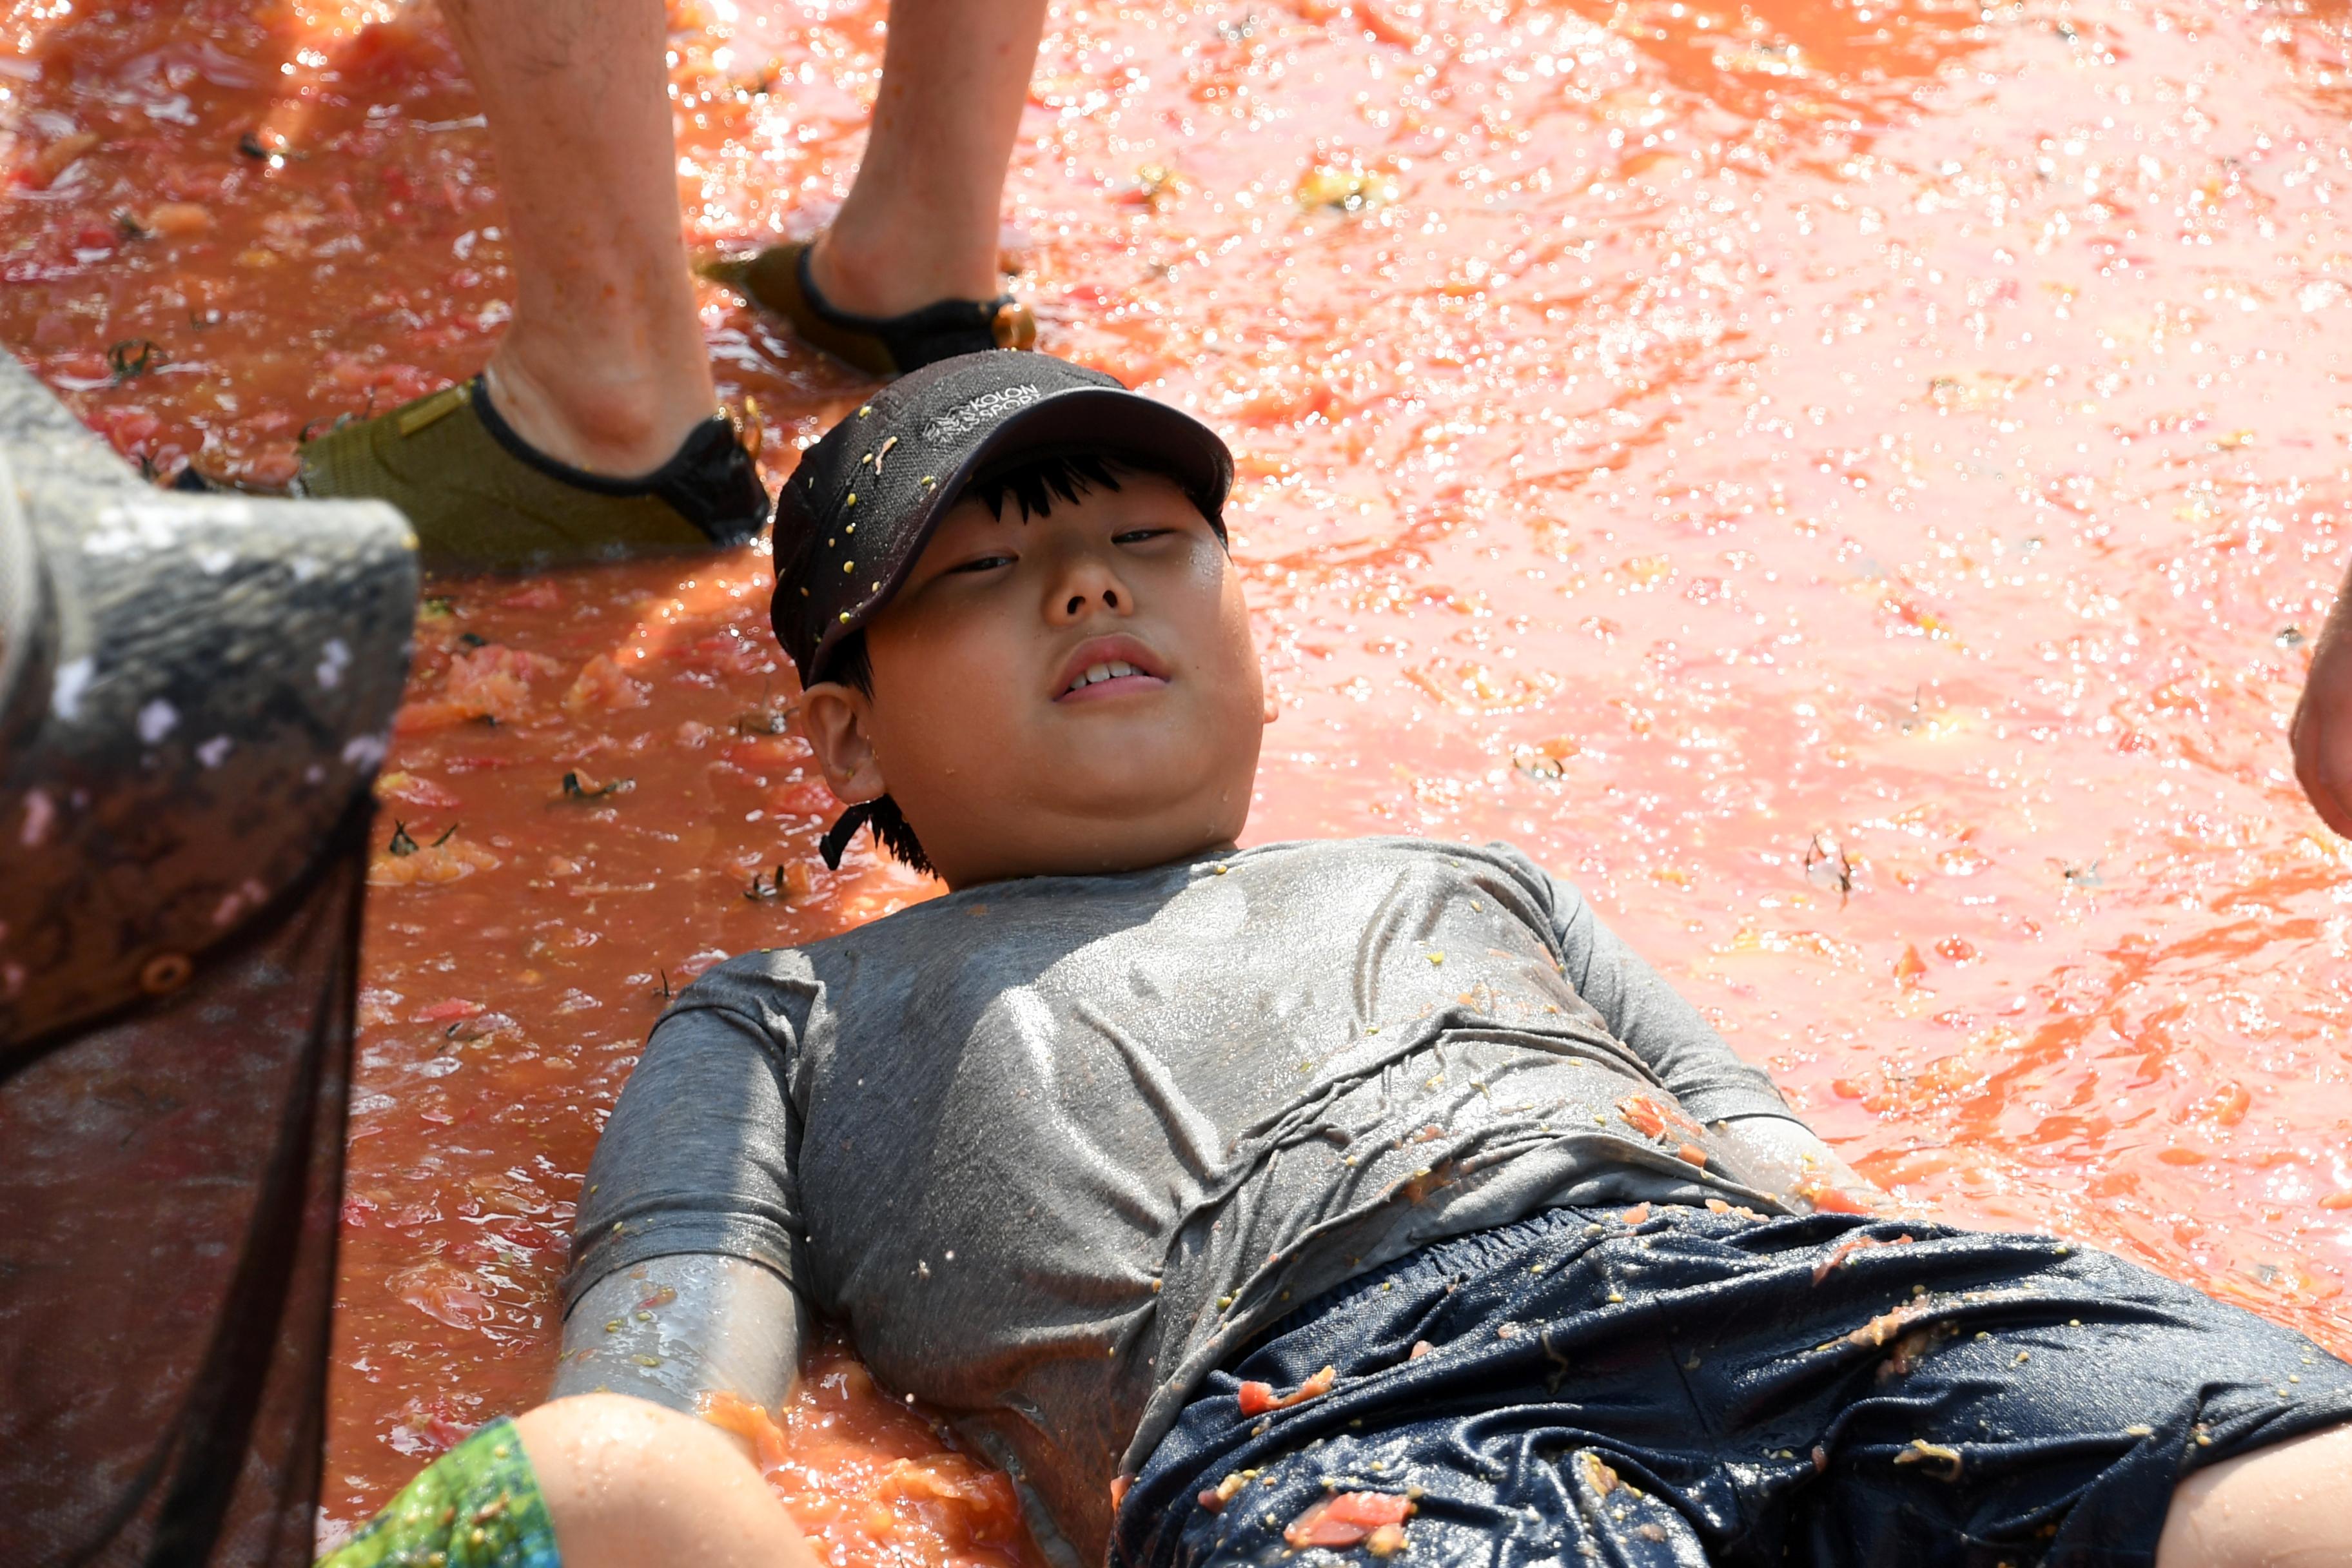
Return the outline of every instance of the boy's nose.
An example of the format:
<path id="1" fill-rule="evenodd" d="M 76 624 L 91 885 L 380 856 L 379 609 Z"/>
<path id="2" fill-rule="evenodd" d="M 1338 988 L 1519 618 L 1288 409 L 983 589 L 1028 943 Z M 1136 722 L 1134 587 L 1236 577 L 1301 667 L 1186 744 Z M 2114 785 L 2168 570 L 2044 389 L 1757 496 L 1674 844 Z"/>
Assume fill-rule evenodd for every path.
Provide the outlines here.
<path id="1" fill-rule="evenodd" d="M 1067 624 L 1081 618 L 1096 609 L 1116 615 L 1132 612 L 1132 595 L 1106 563 L 1090 556 L 1070 562 L 1049 603 L 1049 616 L 1057 624 Z"/>

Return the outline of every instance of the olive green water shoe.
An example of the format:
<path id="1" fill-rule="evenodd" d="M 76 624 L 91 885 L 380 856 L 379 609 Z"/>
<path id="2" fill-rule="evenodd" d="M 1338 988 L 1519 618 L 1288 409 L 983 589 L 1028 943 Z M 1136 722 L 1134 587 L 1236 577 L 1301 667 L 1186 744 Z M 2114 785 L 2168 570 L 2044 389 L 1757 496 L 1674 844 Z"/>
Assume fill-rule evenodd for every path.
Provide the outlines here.
<path id="1" fill-rule="evenodd" d="M 532 448 L 506 424 L 478 377 L 370 419 L 345 424 L 303 444 L 297 489 L 312 497 L 384 499 L 403 510 L 415 527 L 427 564 L 461 569 L 516 569 L 731 546 L 751 539 L 767 521 L 771 503 L 751 457 L 727 419 L 718 415 L 695 428 L 670 461 L 642 478 L 616 479 L 572 468 Z"/>
<path id="2" fill-rule="evenodd" d="M 1029 308 L 1005 294 L 988 300 L 943 300 L 891 318 L 861 316 L 838 310 L 819 293 L 809 272 L 811 245 L 798 242 L 769 247 L 754 253 L 707 260 L 697 268 L 701 275 L 740 293 L 755 305 L 785 320 L 804 341 L 869 374 L 892 377 L 953 356 L 992 349 L 1030 349 L 1035 342 L 1036 322 Z"/>

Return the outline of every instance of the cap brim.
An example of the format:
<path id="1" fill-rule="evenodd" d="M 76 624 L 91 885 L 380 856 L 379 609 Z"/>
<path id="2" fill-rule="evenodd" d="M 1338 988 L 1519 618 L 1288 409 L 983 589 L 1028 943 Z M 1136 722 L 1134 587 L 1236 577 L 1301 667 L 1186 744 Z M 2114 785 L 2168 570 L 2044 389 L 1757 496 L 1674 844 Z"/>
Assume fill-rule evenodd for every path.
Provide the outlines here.
<path id="1" fill-rule="evenodd" d="M 1223 536 L 1222 510 L 1230 491 L 1233 475 L 1231 452 L 1210 427 L 1173 406 L 1122 388 L 1087 386 L 1049 395 L 1003 418 L 950 470 L 900 527 L 878 591 L 821 637 L 809 660 L 809 671 L 819 671 L 838 642 L 861 627 L 891 601 L 945 512 L 960 500 L 966 486 L 986 470 L 1018 458 L 1060 452 L 1096 454 L 1116 461 L 1123 457 L 1171 478 L 1181 487 Z"/>

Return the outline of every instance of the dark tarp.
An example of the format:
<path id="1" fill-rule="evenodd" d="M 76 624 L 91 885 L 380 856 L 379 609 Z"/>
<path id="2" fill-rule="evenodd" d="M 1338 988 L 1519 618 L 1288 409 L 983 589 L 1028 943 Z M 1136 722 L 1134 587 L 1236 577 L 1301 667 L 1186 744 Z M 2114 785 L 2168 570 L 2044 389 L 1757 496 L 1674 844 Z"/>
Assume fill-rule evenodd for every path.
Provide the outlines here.
<path id="1" fill-rule="evenodd" d="M 399 694 L 415 591 L 413 542 L 389 508 L 165 495 L 131 477 L 6 357 L 0 355 L 0 1568 L 89 1564 L 297 1564 L 311 1560 L 371 785 Z"/>
<path id="2" fill-rule="evenodd" d="M 316 873 L 205 963 L 182 990 L 36 1055 L 0 1082 L 0 1556 L 11 1563 L 299 1563 L 310 1561 L 318 1474 L 368 816 L 362 805 L 339 828 Z"/>

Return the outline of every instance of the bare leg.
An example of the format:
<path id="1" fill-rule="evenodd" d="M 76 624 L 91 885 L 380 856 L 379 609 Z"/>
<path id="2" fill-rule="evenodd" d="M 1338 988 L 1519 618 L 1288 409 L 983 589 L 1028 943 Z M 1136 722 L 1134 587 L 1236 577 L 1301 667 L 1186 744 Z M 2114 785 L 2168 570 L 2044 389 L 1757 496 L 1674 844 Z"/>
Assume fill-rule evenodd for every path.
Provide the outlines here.
<path id="1" fill-rule="evenodd" d="M 2221 1463 L 2193 1476 L 2175 1492 L 2157 1552 L 2157 1568 L 2352 1568 L 2352 1425 L 2318 1432 Z"/>
<path id="2" fill-rule="evenodd" d="M 489 362 L 490 390 L 499 410 L 531 446 L 573 466 L 621 477 L 651 471 L 672 457 L 693 426 L 717 407 L 684 245 L 666 64 L 664 0 L 443 0 L 442 6 L 483 107 L 505 204 L 518 294 L 514 319 Z"/>
<path id="3" fill-rule="evenodd" d="M 835 306 L 858 315 L 893 315 L 946 298 L 985 300 L 998 294 L 1000 214 L 1004 182 L 1044 25 L 1046 0 L 892 0 L 882 82 L 867 145 L 852 192 L 810 260 L 817 289 Z"/>
<path id="4" fill-rule="evenodd" d="M 623 1394 L 585 1394 L 541 1405 L 518 1418 L 517 1426 L 540 1488 L 565 1568 L 641 1568 L 646 1564 L 696 1564 L 707 1568 L 818 1568 L 815 1555 L 751 1463 L 744 1442 L 697 1418 Z"/>
<path id="5" fill-rule="evenodd" d="M 518 290 L 515 318 L 487 367 L 492 394 L 507 420 L 535 447 L 576 467 L 614 475 L 642 474 L 660 466 L 717 406 L 683 241 L 665 60 L 666 15 L 662 0 L 443 0 L 443 9 L 483 105 L 506 205 Z M 820 290 L 843 310 L 891 315 L 944 298 L 986 299 L 995 294 L 1002 189 L 1043 26 L 1045 0 L 894 0 L 881 93 L 856 184 L 813 261 Z"/>

